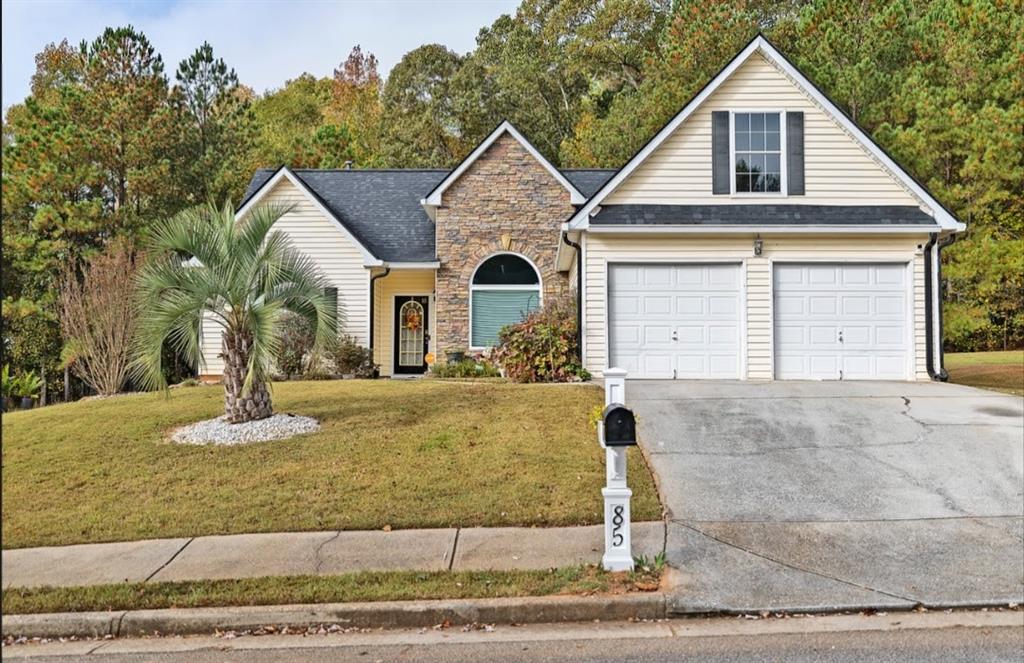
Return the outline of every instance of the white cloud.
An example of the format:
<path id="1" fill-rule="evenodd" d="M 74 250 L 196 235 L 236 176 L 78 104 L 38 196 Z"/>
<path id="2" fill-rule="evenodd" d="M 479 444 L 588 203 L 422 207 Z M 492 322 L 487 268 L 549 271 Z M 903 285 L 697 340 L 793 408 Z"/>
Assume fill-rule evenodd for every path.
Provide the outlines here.
<path id="1" fill-rule="evenodd" d="M 215 2 L 89 2 L 67 0 L 4 0 L 2 12 L 3 108 L 22 100 L 28 91 L 36 54 L 47 44 L 66 38 L 74 45 L 97 37 L 105 27 L 131 24 L 146 34 L 162 57 L 170 77 L 178 64 L 205 40 L 211 43 L 216 54 L 236 70 L 242 82 L 260 92 L 276 87 L 306 71 L 319 76 L 329 75 L 356 43 L 379 58 L 383 74 L 398 62 L 403 54 L 424 43 L 439 42 L 460 53 L 473 49 L 478 31 L 501 14 L 515 11 L 517 0 L 418 0 L 252 1 L 222 0 Z"/>

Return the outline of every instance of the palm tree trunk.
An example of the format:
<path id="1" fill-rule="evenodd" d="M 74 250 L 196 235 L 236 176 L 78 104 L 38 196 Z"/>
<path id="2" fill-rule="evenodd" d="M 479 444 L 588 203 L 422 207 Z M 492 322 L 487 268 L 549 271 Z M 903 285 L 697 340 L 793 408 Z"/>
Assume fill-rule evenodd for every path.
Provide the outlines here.
<path id="1" fill-rule="evenodd" d="M 242 423 L 266 418 L 272 415 L 271 397 L 266 384 L 262 382 L 253 384 L 248 393 L 242 394 L 247 372 L 247 366 L 251 341 L 246 335 L 225 333 L 223 339 L 223 356 L 225 363 L 223 375 L 225 394 L 225 413 L 230 423 Z"/>

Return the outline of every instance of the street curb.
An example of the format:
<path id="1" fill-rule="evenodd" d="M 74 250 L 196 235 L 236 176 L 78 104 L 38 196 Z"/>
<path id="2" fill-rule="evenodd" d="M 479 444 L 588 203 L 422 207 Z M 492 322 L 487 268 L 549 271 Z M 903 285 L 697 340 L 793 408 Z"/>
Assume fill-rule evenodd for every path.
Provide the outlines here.
<path id="1" fill-rule="evenodd" d="M 128 637 L 150 635 L 191 635 L 208 634 L 218 631 L 245 631 L 270 626 L 303 629 L 314 626 L 335 624 L 351 628 L 405 628 L 428 627 L 447 622 L 451 625 L 478 624 L 512 624 L 660 619 L 666 616 L 666 595 L 659 592 L 637 594 L 587 597 L 567 596 L 419 601 L 408 601 L 146 610 L 99 612 L 3 615 L 2 637 Z"/>

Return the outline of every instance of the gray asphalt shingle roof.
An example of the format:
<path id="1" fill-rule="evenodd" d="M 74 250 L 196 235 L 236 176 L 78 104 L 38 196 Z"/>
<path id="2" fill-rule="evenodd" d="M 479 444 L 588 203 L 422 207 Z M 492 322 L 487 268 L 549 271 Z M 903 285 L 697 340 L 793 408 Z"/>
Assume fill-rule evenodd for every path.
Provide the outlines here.
<path id="1" fill-rule="evenodd" d="M 633 205 L 605 205 L 589 222 L 594 225 L 795 225 L 930 226 L 937 226 L 934 218 L 915 206 L 895 206 L 861 205 L 856 206 L 747 204 L 737 205 L 663 205 L 637 204 Z"/>
<path id="2" fill-rule="evenodd" d="M 435 261 L 435 228 L 433 222 L 420 204 L 420 200 L 443 180 L 450 171 L 439 169 L 367 169 L 333 170 L 296 169 L 291 170 L 309 189 L 372 254 L 381 260 L 397 262 Z M 561 171 L 579 191 L 589 198 L 616 171 L 592 169 L 570 169 Z M 263 169 L 256 171 L 239 206 L 244 205 L 278 170 Z"/>

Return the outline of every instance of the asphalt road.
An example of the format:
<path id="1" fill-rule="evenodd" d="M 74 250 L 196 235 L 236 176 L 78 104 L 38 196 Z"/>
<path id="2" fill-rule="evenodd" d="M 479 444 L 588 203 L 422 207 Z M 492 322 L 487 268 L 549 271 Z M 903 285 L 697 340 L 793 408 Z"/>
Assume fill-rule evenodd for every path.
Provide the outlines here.
<path id="1" fill-rule="evenodd" d="M 410 631 L 322 636 L 260 636 L 228 640 L 212 638 L 174 638 L 6 647 L 3 657 L 26 656 L 33 662 L 75 660 L 126 663 L 195 661 L 199 663 L 317 661 L 457 663 L 473 661 L 595 663 L 665 663 L 691 660 L 714 663 L 749 661 L 873 661 L 877 662 L 1020 661 L 1024 655 L 1024 614 L 1004 612 L 914 615 L 902 613 L 870 617 L 848 616 L 748 622 L 736 619 L 696 620 L 641 624 L 599 624 L 498 627 L 492 632 L 433 631 Z"/>

